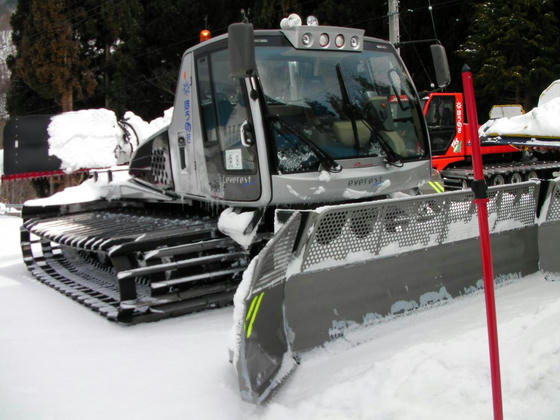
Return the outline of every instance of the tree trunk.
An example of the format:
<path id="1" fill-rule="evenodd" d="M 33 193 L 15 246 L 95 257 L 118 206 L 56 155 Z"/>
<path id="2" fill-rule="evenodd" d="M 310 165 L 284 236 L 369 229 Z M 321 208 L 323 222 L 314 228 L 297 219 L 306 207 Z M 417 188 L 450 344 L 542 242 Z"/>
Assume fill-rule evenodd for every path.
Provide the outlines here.
<path id="1" fill-rule="evenodd" d="M 110 58 L 110 44 L 106 42 L 105 45 L 105 61 L 104 65 L 105 69 L 104 74 L 104 88 L 105 104 L 105 108 L 110 109 L 109 102 L 108 94 L 109 90 L 109 74 L 107 70 L 107 63 L 109 62 Z"/>
<path id="2" fill-rule="evenodd" d="M 69 89 L 62 94 L 61 103 L 62 112 L 66 112 L 74 110 L 73 109 L 73 94 L 72 89 Z"/>

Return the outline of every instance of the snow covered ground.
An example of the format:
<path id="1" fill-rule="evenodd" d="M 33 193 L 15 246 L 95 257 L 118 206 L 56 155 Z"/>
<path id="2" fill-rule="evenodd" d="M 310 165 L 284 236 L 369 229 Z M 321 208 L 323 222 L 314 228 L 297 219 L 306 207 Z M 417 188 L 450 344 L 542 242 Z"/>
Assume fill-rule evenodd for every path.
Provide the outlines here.
<path id="1" fill-rule="evenodd" d="M 19 218 L 0 215 L 0 231 L 4 234 L 0 246 L 0 420 L 131 419 L 392 419 L 492 419 L 492 412 L 484 296 L 480 293 L 356 332 L 349 341 L 339 341 L 304 355 L 302 363 L 274 397 L 264 407 L 256 407 L 239 400 L 234 370 L 228 362 L 227 346 L 233 311 L 231 307 L 148 324 L 126 327 L 114 324 L 33 279 L 22 262 L 18 242 Z M 505 419 L 560 419 L 560 281 L 546 281 L 540 273 L 507 283 L 496 290 L 502 371 Z"/>

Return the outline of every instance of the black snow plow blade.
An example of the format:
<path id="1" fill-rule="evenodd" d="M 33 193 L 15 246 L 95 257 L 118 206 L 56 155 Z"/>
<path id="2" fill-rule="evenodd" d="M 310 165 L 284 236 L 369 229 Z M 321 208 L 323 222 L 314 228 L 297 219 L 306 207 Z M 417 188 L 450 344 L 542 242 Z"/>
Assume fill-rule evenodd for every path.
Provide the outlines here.
<path id="1" fill-rule="evenodd" d="M 356 328 L 472 292 L 483 287 L 483 278 L 476 209 L 470 190 L 361 204 L 328 207 L 306 213 L 295 213 L 256 258 L 253 271 L 248 270 L 235 298 L 236 340 L 233 344 L 232 361 L 236 369 L 242 399 L 257 403 L 264 401 L 297 365 L 298 354 L 343 336 Z M 537 181 L 490 188 L 488 204 L 495 277 L 498 281 L 527 275 L 541 269 L 553 274 L 560 271 L 557 242 L 560 226 L 560 191 L 556 183 L 540 185 Z"/>
<path id="2" fill-rule="evenodd" d="M 84 212 L 53 217 L 31 217 L 26 219 L 21 229 L 21 243 L 24 260 L 32 274 L 39 280 L 112 320 L 127 323 L 150 321 L 229 304 L 248 262 L 247 252 L 227 237 L 218 232 L 215 220 L 193 216 L 185 217 L 152 215 L 138 209 L 112 209 Z"/>

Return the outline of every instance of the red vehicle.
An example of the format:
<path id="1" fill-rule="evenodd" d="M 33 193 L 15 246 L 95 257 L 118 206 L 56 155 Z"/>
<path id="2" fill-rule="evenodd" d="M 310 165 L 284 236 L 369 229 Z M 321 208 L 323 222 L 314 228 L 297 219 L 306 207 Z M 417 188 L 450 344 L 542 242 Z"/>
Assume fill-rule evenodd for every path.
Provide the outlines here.
<path id="1" fill-rule="evenodd" d="M 474 178 L 471 161 L 471 140 L 469 136 L 468 123 L 462 93 L 431 93 L 424 106 L 424 113 L 428 126 L 432 151 L 432 160 L 434 168 L 440 172 L 446 187 L 451 188 L 466 188 Z M 552 178 L 552 173 L 560 168 L 560 161 L 551 158 L 551 153 L 547 151 L 531 151 L 509 145 L 498 145 L 481 141 L 485 174 L 489 185 L 500 185 L 506 183 L 516 183 L 532 178 Z"/>

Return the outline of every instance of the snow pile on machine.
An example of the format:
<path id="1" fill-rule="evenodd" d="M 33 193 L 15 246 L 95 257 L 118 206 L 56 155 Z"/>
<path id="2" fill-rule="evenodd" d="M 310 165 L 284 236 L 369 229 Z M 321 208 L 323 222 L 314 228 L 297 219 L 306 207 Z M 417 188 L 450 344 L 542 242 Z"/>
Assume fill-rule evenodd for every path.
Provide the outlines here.
<path id="1" fill-rule="evenodd" d="M 541 95 L 539 99 L 538 106 L 525 114 L 513 117 L 490 120 L 479 128 L 479 135 L 487 141 L 494 141 L 502 143 L 516 144 L 528 146 L 549 147 L 560 147 L 560 119 L 558 118 L 560 114 L 560 79 L 550 85 Z"/>
<path id="2" fill-rule="evenodd" d="M 128 162 L 133 151 L 146 139 L 169 125 L 172 113 L 172 108 L 165 111 L 164 115 L 148 123 L 130 111 L 125 113 L 123 120 L 119 121 L 113 111 L 106 109 L 94 109 L 66 112 L 52 117 L 48 129 L 49 155 L 58 157 L 61 161 L 61 169 L 68 173 L 84 168 L 105 168 Z"/>

